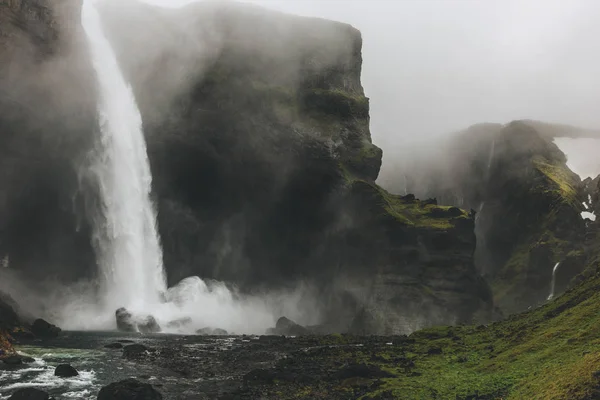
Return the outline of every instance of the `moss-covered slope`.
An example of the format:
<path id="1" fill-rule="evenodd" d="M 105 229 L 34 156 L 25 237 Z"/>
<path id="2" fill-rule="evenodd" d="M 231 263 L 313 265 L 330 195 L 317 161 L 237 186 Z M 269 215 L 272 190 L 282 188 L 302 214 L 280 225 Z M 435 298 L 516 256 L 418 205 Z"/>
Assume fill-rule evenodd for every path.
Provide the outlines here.
<path id="1" fill-rule="evenodd" d="M 413 166 L 414 179 L 408 183 L 408 189 L 422 195 L 436 197 L 441 204 L 452 204 L 476 210 L 477 249 L 475 256 L 478 268 L 492 284 L 496 303 L 507 313 L 521 311 L 544 301 L 550 295 L 553 267 L 560 261 L 554 293 L 564 291 L 572 277 L 582 270 L 585 260 L 585 243 L 586 226 L 580 214 L 584 209 L 582 203 L 586 198 L 581 181 L 566 165 L 566 157 L 553 142 L 552 132 L 567 128 L 528 121 L 516 121 L 505 125 L 495 124 L 482 124 L 474 126 L 449 138 L 442 157 L 422 160 Z"/>
<path id="2" fill-rule="evenodd" d="M 260 393 L 261 398 L 336 399 L 489 399 L 547 399 L 592 400 L 600 397 L 600 276 L 598 268 L 589 268 L 581 283 L 554 300 L 533 311 L 512 316 L 506 320 L 489 325 L 429 328 L 405 337 L 364 338 L 349 336 L 331 336 L 319 339 L 320 346 L 293 354 L 263 375 L 272 377 L 272 382 L 248 380 L 244 393 L 251 397 Z M 310 376 L 300 380 L 303 371 L 310 371 Z"/>

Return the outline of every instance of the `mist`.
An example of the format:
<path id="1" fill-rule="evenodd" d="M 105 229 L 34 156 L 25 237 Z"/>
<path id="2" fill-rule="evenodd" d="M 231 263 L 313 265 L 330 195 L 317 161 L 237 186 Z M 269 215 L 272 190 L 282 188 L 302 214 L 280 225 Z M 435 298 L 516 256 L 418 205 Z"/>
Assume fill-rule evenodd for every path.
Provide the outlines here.
<path id="1" fill-rule="evenodd" d="M 378 182 L 385 186 L 396 185 L 399 160 L 408 157 L 417 148 L 429 146 L 425 142 L 481 122 L 507 123 L 513 120 L 530 119 L 594 128 L 600 127 L 600 117 L 595 107 L 600 103 L 600 58 L 595 50 L 595 42 L 600 32 L 597 21 L 600 16 L 600 4 L 592 0 L 565 1 L 558 0 L 492 1 L 480 2 L 463 0 L 449 1 L 442 0 L 418 1 L 353 0 L 342 2 L 331 0 L 257 0 L 247 2 L 298 15 L 320 17 L 349 23 L 361 31 L 364 41 L 362 82 L 371 105 L 371 130 L 374 143 L 384 150 L 384 161 Z M 188 0 L 143 0 L 152 4 L 175 7 L 192 2 Z"/>

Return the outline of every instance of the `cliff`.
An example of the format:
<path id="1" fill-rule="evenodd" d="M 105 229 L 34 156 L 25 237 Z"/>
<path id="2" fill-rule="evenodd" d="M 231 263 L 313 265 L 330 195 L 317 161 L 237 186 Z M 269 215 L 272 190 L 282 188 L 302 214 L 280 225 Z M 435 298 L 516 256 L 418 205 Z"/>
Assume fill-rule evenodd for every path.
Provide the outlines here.
<path id="1" fill-rule="evenodd" d="M 475 246 L 472 218 L 462 210 L 389 194 L 374 183 L 381 164 L 382 151 L 372 143 L 369 130 L 369 104 L 360 82 L 362 38 L 359 32 L 347 24 L 286 15 L 243 4 L 204 2 L 179 10 L 163 10 L 131 2 L 127 4 L 107 4 L 102 13 L 121 64 L 132 84 L 142 112 L 159 211 L 159 225 L 170 284 L 192 274 L 233 282 L 250 291 L 265 287 L 286 287 L 305 281 L 319 288 L 319 302 L 327 329 L 376 333 L 405 332 L 433 323 L 459 323 L 490 316 L 491 302 L 490 291 L 474 270 L 472 254 Z M 140 50 L 140 43 L 153 43 Z"/>
<path id="2" fill-rule="evenodd" d="M 58 278 L 67 281 L 90 275 L 95 262 L 85 221 L 79 212 L 83 204 L 79 197 L 79 170 L 95 128 L 95 90 L 80 24 L 80 4 L 75 1 L 41 0 L 9 0 L 0 3 L 0 255 L 25 278 L 38 282 L 43 279 Z M 0 278 L 0 290 L 7 281 Z"/>
<path id="3" fill-rule="evenodd" d="M 495 124 L 480 124 L 449 137 L 445 148 L 445 154 L 434 162 L 423 160 L 414 164 L 415 179 L 408 182 L 408 190 L 423 195 L 436 195 L 441 204 L 452 204 L 476 210 L 476 227 L 477 239 L 476 264 L 492 284 L 496 304 L 509 314 L 544 302 L 550 293 L 553 267 L 560 262 L 556 277 L 555 294 L 564 291 L 573 277 L 581 272 L 588 256 L 589 242 L 585 239 L 589 226 L 579 214 L 586 209 L 582 203 L 588 200 L 583 183 L 566 165 L 566 157 L 553 142 L 553 137 L 568 127 L 529 121 L 516 121 L 505 125 Z"/>

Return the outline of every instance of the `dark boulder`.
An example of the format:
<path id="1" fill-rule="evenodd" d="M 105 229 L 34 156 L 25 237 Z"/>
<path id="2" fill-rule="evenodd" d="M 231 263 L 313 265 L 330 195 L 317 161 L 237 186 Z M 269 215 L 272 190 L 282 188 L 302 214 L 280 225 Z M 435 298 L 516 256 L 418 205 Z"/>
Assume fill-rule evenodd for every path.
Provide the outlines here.
<path id="1" fill-rule="evenodd" d="M 22 388 L 14 392 L 8 400 L 50 400 L 49 394 L 41 390 L 33 388 Z"/>
<path id="2" fill-rule="evenodd" d="M 132 344 L 124 347 L 123 350 L 123 357 L 128 358 L 139 358 L 147 355 L 152 352 L 156 351 L 141 344 Z"/>
<path id="3" fill-rule="evenodd" d="M 30 363 L 35 361 L 36 360 L 32 358 L 27 356 L 16 355 L 12 355 L 2 359 L 3 363 L 14 366 L 15 365 L 20 365 L 26 363 Z"/>
<path id="4" fill-rule="evenodd" d="M 123 307 L 116 310 L 115 314 L 117 327 L 118 330 L 124 332 L 137 332 L 136 325 L 134 321 L 131 313 Z"/>
<path id="5" fill-rule="evenodd" d="M 224 336 L 229 334 L 226 330 L 218 328 L 205 327 L 205 328 L 198 329 L 196 332 L 197 335 L 210 336 Z"/>
<path id="6" fill-rule="evenodd" d="M 123 344 L 121 343 L 115 342 L 117 343 L 111 343 L 104 346 L 104 348 L 113 349 L 121 349 L 123 348 Z"/>
<path id="7" fill-rule="evenodd" d="M 66 378 L 77 376 L 79 375 L 79 374 L 75 368 L 68 364 L 61 364 L 56 367 L 54 375 L 59 377 Z"/>
<path id="8" fill-rule="evenodd" d="M 97 399 L 100 400 L 161 400 L 163 399 L 162 395 L 149 384 L 142 383 L 132 378 L 117 382 L 116 382 L 102 388 L 99 393 Z"/>
<path id="9" fill-rule="evenodd" d="M 277 320 L 274 333 L 278 335 L 295 336 L 299 336 L 306 335 L 310 333 L 307 328 L 304 327 L 285 317 L 282 317 Z"/>
<path id="10" fill-rule="evenodd" d="M 60 334 L 61 330 L 60 328 L 42 319 L 38 319 L 34 321 L 34 322 L 31 328 L 33 334 L 38 337 L 47 338 L 56 337 Z"/>
<path id="11" fill-rule="evenodd" d="M 149 316 L 144 317 L 137 325 L 138 330 L 142 333 L 148 334 L 149 333 L 157 333 L 161 331 L 161 327 L 153 316 L 149 315 Z"/>

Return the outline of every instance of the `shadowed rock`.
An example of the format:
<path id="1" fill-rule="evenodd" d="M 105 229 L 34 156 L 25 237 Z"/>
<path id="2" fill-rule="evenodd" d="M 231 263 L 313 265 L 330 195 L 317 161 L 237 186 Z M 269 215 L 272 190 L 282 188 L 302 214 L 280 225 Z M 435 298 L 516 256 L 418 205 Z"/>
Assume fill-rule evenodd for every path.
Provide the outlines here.
<path id="1" fill-rule="evenodd" d="M 278 320 L 274 329 L 270 330 L 269 334 L 270 333 L 277 335 L 294 336 L 298 336 L 307 335 L 311 332 L 306 328 L 285 317 L 278 318 Z"/>
<path id="2" fill-rule="evenodd" d="M 149 348 L 141 344 L 132 344 L 124 347 L 123 350 L 123 357 L 128 358 L 139 358 L 147 355 L 152 352 L 155 352 L 155 349 Z"/>
<path id="3" fill-rule="evenodd" d="M 38 319 L 34 321 L 34 322 L 31 328 L 33 334 L 38 337 L 47 338 L 56 337 L 60 334 L 61 330 L 60 328 L 42 319 Z"/>
<path id="4" fill-rule="evenodd" d="M 62 364 L 56 367 L 54 375 L 60 377 L 65 378 L 72 377 L 80 375 L 79 374 L 75 368 L 68 364 Z"/>
<path id="5" fill-rule="evenodd" d="M 162 400 L 163 396 L 149 384 L 142 383 L 132 378 L 118 382 L 116 382 L 102 388 L 99 393 L 97 399 L 100 400 Z"/>
<path id="6" fill-rule="evenodd" d="M 196 332 L 197 335 L 210 336 L 224 336 L 229 334 L 226 330 L 218 328 L 205 327 L 205 328 L 198 329 Z"/>
<path id="7" fill-rule="evenodd" d="M 12 355 L 2 359 L 3 363 L 4 363 L 8 365 L 19 365 L 33 362 L 36 360 L 32 358 L 27 356 L 16 355 Z"/>
<path id="8" fill-rule="evenodd" d="M 16 390 L 8 400 L 51 400 L 48 393 L 38 389 L 32 388 L 24 388 Z"/>
<path id="9" fill-rule="evenodd" d="M 157 333 L 161 331 L 161 327 L 153 316 L 149 315 L 149 316 L 144 317 L 137 325 L 139 331 L 146 334 L 151 333 Z"/>
<path id="10" fill-rule="evenodd" d="M 104 347 L 110 349 L 119 349 L 123 348 L 123 345 L 124 344 L 116 342 L 118 343 L 113 343 L 105 345 Z"/>
<path id="11" fill-rule="evenodd" d="M 132 314 L 126 309 L 123 307 L 116 310 L 115 314 L 117 327 L 118 330 L 124 332 L 135 332 L 137 331 L 135 323 L 134 323 Z"/>

